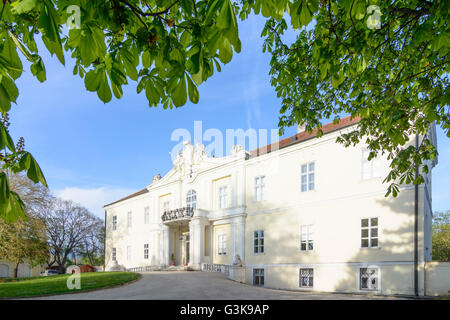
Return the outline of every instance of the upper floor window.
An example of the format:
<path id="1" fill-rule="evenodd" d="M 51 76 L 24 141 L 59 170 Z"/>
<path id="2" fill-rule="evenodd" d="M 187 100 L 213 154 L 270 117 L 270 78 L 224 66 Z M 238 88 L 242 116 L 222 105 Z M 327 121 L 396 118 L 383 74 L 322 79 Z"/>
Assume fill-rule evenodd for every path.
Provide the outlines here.
<path id="1" fill-rule="evenodd" d="M 260 177 L 255 177 L 255 191 L 254 200 L 256 201 L 260 201 L 264 200 L 265 182 L 265 176 L 258 176 Z"/>
<path id="2" fill-rule="evenodd" d="M 303 251 L 310 251 L 314 249 L 314 226 L 312 225 L 304 225 L 302 226 L 301 227 L 301 239 L 300 250 Z"/>
<path id="3" fill-rule="evenodd" d="M 116 249 L 117 248 L 112 248 L 112 260 L 115 261 L 117 260 Z"/>
<path id="4" fill-rule="evenodd" d="M 163 212 L 171 211 L 170 210 L 170 201 L 165 201 L 163 204 Z"/>
<path id="5" fill-rule="evenodd" d="M 227 186 L 220 186 L 218 192 L 218 201 L 219 209 L 224 209 L 228 207 L 228 199 L 227 190 L 228 190 Z"/>
<path id="6" fill-rule="evenodd" d="M 372 178 L 379 177 L 381 176 L 380 165 L 380 158 L 378 157 L 373 158 L 369 161 L 368 159 L 370 154 L 370 150 L 364 149 L 362 152 L 361 176 L 363 180 Z"/>
<path id="7" fill-rule="evenodd" d="M 196 208 L 197 198 L 196 191 L 194 190 L 189 190 L 186 197 L 186 206 L 192 208 L 194 211 Z"/>
<path id="8" fill-rule="evenodd" d="M 379 242 L 378 241 L 378 219 L 379 218 L 376 217 L 372 218 L 367 218 L 361 219 L 361 247 L 378 247 Z"/>
<path id="9" fill-rule="evenodd" d="M 264 231 L 262 230 L 256 230 L 258 231 L 254 231 L 254 253 L 264 253 Z"/>
<path id="10" fill-rule="evenodd" d="M 149 259 L 149 244 L 144 244 L 144 259 Z"/>
<path id="11" fill-rule="evenodd" d="M 130 228 L 132 227 L 132 212 L 128 212 L 127 215 L 127 227 Z"/>
<path id="12" fill-rule="evenodd" d="M 303 192 L 310 191 L 315 189 L 315 164 L 316 163 L 312 162 L 307 164 L 303 164 L 301 167 L 301 192 Z"/>
<path id="13" fill-rule="evenodd" d="M 117 230 L 117 216 L 113 216 L 112 219 L 112 224 L 113 230 Z"/>
<path id="14" fill-rule="evenodd" d="M 218 236 L 218 243 L 217 241 L 218 247 L 218 255 L 227 255 L 227 237 L 225 234 L 221 234 L 219 235 Z"/>
<path id="15" fill-rule="evenodd" d="M 144 208 L 144 224 L 148 224 L 149 222 L 149 217 L 150 211 L 149 213 L 149 208 L 148 206 Z"/>

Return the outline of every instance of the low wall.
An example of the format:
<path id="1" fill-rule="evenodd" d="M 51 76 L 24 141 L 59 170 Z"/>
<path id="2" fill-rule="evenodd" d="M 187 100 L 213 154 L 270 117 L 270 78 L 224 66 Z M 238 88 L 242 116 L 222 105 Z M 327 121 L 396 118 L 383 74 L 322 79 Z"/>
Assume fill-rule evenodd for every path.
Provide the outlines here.
<path id="1" fill-rule="evenodd" d="M 430 262 L 427 262 L 425 268 L 426 272 L 425 281 L 425 293 L 427 296 L 450 295 L 450 262 L 441 262 L 434 261 Z"/>

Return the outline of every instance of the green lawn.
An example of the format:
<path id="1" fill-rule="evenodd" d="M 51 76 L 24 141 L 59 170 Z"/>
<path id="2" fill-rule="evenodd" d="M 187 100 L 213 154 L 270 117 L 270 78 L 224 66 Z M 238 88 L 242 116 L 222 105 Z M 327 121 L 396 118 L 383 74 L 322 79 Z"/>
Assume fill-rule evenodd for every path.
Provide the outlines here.
<path id="1" fill-rule="evenodd" d="M 94 272 L 90 273 L 81 273 L 81 289 L 77 290 L 77 289 L 70 290 L 67 286 L 67 280 L 70 274 L 44 277 L 38 277 L 14 279 L 9 278 L 0 280 L 0 298 L 30 297 L 30 296 L 58 294 L 72 292 L 79 292 L 119 285 L 138 279 L 140 275 L 136 273 L 126 272 Z"/>

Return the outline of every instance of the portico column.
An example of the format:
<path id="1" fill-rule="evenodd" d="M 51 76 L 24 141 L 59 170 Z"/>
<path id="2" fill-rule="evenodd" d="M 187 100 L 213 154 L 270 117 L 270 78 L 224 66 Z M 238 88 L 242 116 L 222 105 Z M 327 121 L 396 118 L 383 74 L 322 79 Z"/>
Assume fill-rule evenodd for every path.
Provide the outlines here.
<path id="1" fill-rule="evenodd" d="M 204 217 L 196 217 L 194 216 L 191 220 L 189 224 L 190 232 L 190 266 L 196 270 L 200 270 L 201 268 L 202 259 L 204 254 L 205 234 L 204 235 L 205 224 L 207 223 L 208 219 Z"/>
<path id="2" fill-rule="evenodd" d="M 170 233 L 169 230 L 169 226 L 163 225 L 162 230 L 163 248 L 162 263 L 167 266 L 170 264 L 169 250 L 170 248 L 169 244 L 170 236 L 169 238 Z"/>

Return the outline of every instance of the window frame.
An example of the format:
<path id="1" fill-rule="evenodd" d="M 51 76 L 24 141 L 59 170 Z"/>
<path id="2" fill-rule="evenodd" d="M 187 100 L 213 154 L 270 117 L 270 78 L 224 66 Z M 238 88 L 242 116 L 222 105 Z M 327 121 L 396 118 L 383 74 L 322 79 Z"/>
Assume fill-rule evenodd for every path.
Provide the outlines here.
<path id="1" fill-rule="evenodd" d="M 228 242 L 227 235 L 228 234 L 222 233 L 218 234 L 217 235 L 217 255 L 220 256 L 227 256 L 228 254 L 228 245 L 227 240 Z"/>
<path id="2" fill-rule="evenodd" d="M 314 287 L 314 269 L 313 267 L 305 266 L 304 267 L 300 267 L 298 270 L 299 274 L 299 282 L 298 282 L 300 290 L 301 289 L 313 289 Z M 312 285 L 307 286 L 303 286 L 302 283 L 302 270 L 312 270 Z M 310 278 L 310 276 L 307 277 Z"/>
<path id="3" fill-rule="evenodd" d="M 266 176 L 264 175 L 254 176 L 254 194 L 253 201 L 256 202 L 261 202 L 265 200 L 266 178 Z"/>
<path id="4" fill-rule="evenodd" d="M 265 282 L 266 274 L 266 268 L 265 268 L 262 266 L 257 266 L 252 268 L 252 285 L 254 286 L 265 287 L 266 285 L 266 280 Z M 262 275 L 258 275 L 258 276 L 263 278 L 263 284 L 256 284 L 255 282 L 256 278 L 255 271 L 258 270 L 262 270 Z"/>
<path id="5" fill-rule="evenodd" d="M 170 211 L 171 205 L 171 201 L 169 200 L 165 201 L 163 201 L 162 205 L 163 209 L 162 207 L 162 213 L 164 213 Z"/>
<path id="6" fill-rule="evenodd" d="M 314 239 L 315 229 L 315 225 L 313 224 L 302 224 L 304 225 L 300 225 L 300 246 L 299 248 L 301 252 L 310 252 L 315 250 L 315 243 Z M 306 249 L 302 249 L 303 237 L 304 233 L 303 232 L 303 228 L 307 228 L 306 235 Z M 309 249 L 309 244 L 311 243 L 312 245 L 312 249 Z"/>
<path id="7" fill-rule="evenodd" d="M 381 293 L 382 289 L 381 276 L 381 266 L 377 265 L 362 264 L 358 266 L 357 271 L 357 291 L 359 292 L 363 292 L 367 293 L 372 292 Z M 361 286 L 361 269 L 376 269 L 377 271 L 377 289 L 362 289 Z"/>
<path id="8" fill-rule="evenodd" d="M 197 193 L 195 189 L 190 189 L 186 194 L 186 199 L 185 197 L 186 203 L 186 207 L 192 207 L 195 211 L 197 207 Z M 192 199 L 195 198 L 194 200 Z M 191 200 L 188 200 L 189 199 Z"/>
<path id="9" fill-rule="evenodd" d="M 117 230 L 118 220 L 117 215 L 113 215 L 115 216 L 112 216 L 112 225 L 113 231 Z"/>
<path id="10" fill-rule="evenodd" d="M 145 206 L 147 207 L 144 207 L 144 224 L 149 224 L 150 220 L 150 210 L 149 206 Z"/>
<path id="11" fill-rule="evenodd" d="M 360 180 L 365 181 L 373 179 L 379 179 L 382 177 L 381 166 L 381 159 L 380 155 L 378 155 L 374 158 L 369 161 L 368 159 L 369 153 L 370 155 L 370 150 L 366 148 L 362 148 L 361 151 L 361 171 Z M 368 177 L 364 177 L 364 165 L 369 163 L 370 167 L 370 174 Z M 376 175 L 375 176 L 374 169 L 375 165 L 379 166 L 378 167 L 378 174 Z M 366 157 L 365 155 L 366 151 L 368 153 Z"/>
<path id="12" fill-rule="evenodd" d="M 359 246 L 360 244 L 360 249 L 378 249 L 381 247 L 380 244 L 380 217 L 378 216 L 374 216 L 372 217 L 361 217 L 359 221 L 360 221 L 359 228 L 360 232 L 360 236 L 359 237 L 360 241 Z M 371 223 L 371 219 L 375 219 L 376 217 L 377 221 L 377 237 L 371 237 L 371 229 L 373 228 Z M 363 238 L 362 233 L 363 228 L 368 230 L 368 237 Z M 367 227 L 362 227 L 362 220 L 365 220 L 363 219 L 368 219 L 368 223 L 369 223 Z M 369 246 L 365 247 L 366 246 L 362 246 L 362 243 L 363 239 L 367 239 L 368 241 Z M 377 240 L 377 246 L 372 246 L 372 238 L 376 238 Z"/>
<path id="13" fill-rule="evenodd" d="M 132 228 L 132 211 L 128 211 L 130 212 L 127 212 L 127 226 L 128 230 L 130 228 Z"/>
<path id="14" fill-rule="evenodd" d="M 313 161 L 307 162 L 300 165 L 300 191 L 301 193 L 305 193 L 311 191 L 315 191 L 316 189 L 316 162 L 315 160 Z M 312 184 L 313 188 L 311 188 L 311 174 L 313 175 Z M 306 172 L 303 172 L 303 167 L 306 166 Z M 303 181 L 303 177 L 307 178 L 306 179 L 305 184 Z M 313 170 L 310 169 L 312 164 L 313 166 Z M 304 184 L 306 188 L 304 191 L 303 188 Z"/>
<path id="15" fill-rule="evenodd" d="M 226 185 L 221 185 L 223 186 L 218 186 L 218 209 L 222 209 L 223 210 L 228 208 L 228 186 Z M 224 190 L 223 192 L 221 191 Z"/>
<path id="16" fill-rule="evenodd" d="M 265 233 L 264 229 L 253 230 L 253 254 L 258 255 L 265 254 Z M 262 247 L 262 251 L 258 250 L 257 251 L 259 252 L 255 252 L 255 249 L 261 249 Z M 258 240 L 258 244 L 255 244 L 255 241 Z M 256 233 L 258 233 L 258 236 L 256 236 Z M 261 245 L 261 239 L 263 243 Z M 262 237 L 261 235 L 262 232 Z"/>

